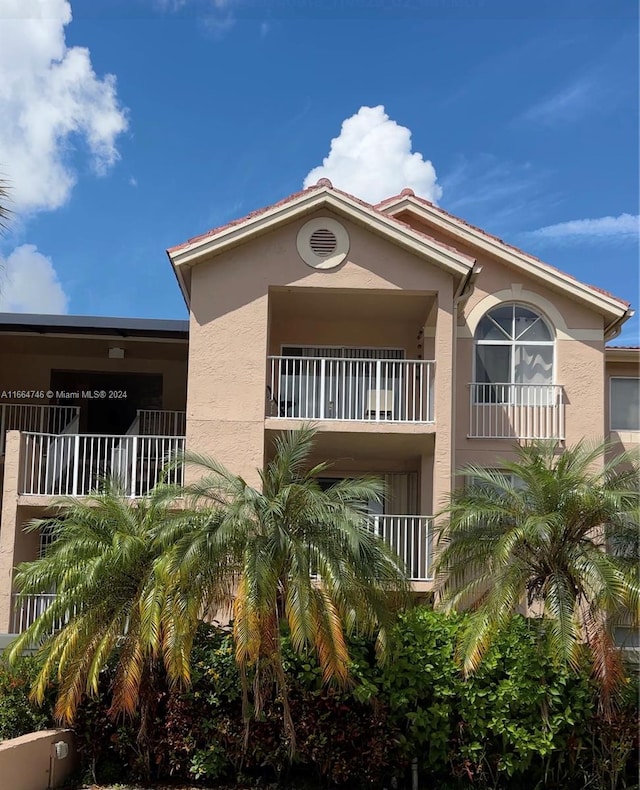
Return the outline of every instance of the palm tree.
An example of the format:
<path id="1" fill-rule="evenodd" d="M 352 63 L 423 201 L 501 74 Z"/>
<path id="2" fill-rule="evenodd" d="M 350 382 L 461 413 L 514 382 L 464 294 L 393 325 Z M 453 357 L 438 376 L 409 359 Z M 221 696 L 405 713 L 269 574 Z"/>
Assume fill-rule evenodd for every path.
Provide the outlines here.
<path id="1" fill-rule="evenodd" d="M 41 705 L 50 680 L 55 677 L 58 683 L 54 715 L 60 723 L 71 724 L 83 695 L 98 696 L 100 675 L 112 656 L 117 656 L 110 712 L 112 716 L 140 714 L 139 746 L 149 765 L 147 730 L 153 710 L 154 687 L 163 659 L 173 667 L 173 682 L 189 683 L 188 666 L 179 658 L 191 645 L 174 641 L 171 621 L 163 613 L 169 586 L 155 568 L 170 542 L 191 527 L 187 516 L 175 509 L 176 488 L 160 485 L 147 498 L 133 501 L 124 496 L 117 482 L 107 481 L 103 490 L 83 500 L 62 500 L 59 517 L 31 522 L 29 529 L 52 528 L 55 539 L 42 558 L 19 565 L 15 582 L 22 596 L 56 591 L 55 601 L 12 645 L 9 656 L 14 663 L 31 645 L 37 645 L 40 668 L 32 692 L 32 698 Z"/>
<path id="2" fill-rule="evenodd" d="M 381 662 L 386 657 L 388 636 L 396 608 L 408 588 L 406 571 L 398 557 L 367 526 L 367 501 L 383 499 L 383 483 L 373 478 L 342 480 L 323 491 L 317 479 L 329 468 L 326 463 L 310 467 L 315 431 L 307 427 L 276 438 L 274 458 L 259 472 L 261 487 L 256 489 L 215 461 L 199 455 L 186 455 L 186 461 L 204 471 L 204 477 L 185 491 L 193 508 L 205 513 L 200 528 L 183 538 L 165 562 L 166 575 L 182 579 L 171 603 L 177 610 L 167 610 L 172 621 L 179 620 L 177 612 L 214 611 L 221 603 L 220 594 L 226 579 L 226 601 L 232 607 L 235 655 L 242 681 L 246 736 L 250 718 L 248 676 L 253 675 L 252 697 L 255 716 L 260 714 L 268 691 L 275 687 L 282 698 L 286 733 L 295 752 L 295 732 L 290 713 L 280 645 L 281 628 L 288 628 L 294 650 L 301 654 L 311 651 L 317 655 L 325 681 L 345 685 L 349 679 L 348 635 L 356 631 L 376 637 L 376 650 Z M 183 628 L 193 630 L 183 617 Z"/>
<path id="3" fill-rule="evenodd" d="M 619 651 L 614 648 L 610 622 L 623 611 L 637 622 L 640 588 L 638 576 L 639 505 L 640 501 L 637 457 L 625 452 L 603 462 L 612 449 L 609 445 L 580 443 L 559 454 L 552 443 L 535 443 L 518 448 L 517 461 L 500 463 L 500 471 L 470 465 L 460 471 L 471 483 L 453 492 L 443 515 L 446 519 L 440 528 L 441 553 L 436 568 L 442 580 L 443 606 L 473 610 L 460 647 L 465 672 L 471 672 L 478 666 L 493 637 L 524 600 L 547 620 L 552 649 L 562 662 L 577 669 L 586 644 L 600 689 L 604 711 L 610 710 L 614 692 L 623 675 Z"/>

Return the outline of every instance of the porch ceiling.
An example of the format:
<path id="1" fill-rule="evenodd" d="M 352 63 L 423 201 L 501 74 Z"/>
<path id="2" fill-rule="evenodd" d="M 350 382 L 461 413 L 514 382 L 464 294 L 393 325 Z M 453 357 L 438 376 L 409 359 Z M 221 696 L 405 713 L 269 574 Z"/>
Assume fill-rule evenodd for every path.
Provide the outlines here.
<path id="1" fill-rule="evenodd" d="M 287 319 L 305 319 L 363 321 L 398 321 L 423 327 L 435 302 L 434 295 L 387 292 L 345 291 L 293 288 L 280 290 L 271 289 L 269 294 L 271 315 Z"/>
<path id="2" fill-rule="evenodd" d="M 314 454 L 317 460 L 338 461 L 362 461 L 365 467 L 370 461 L 376 463 L 383 460 L 404 461 L 417 461 L 423 455 L 432 455 L 434 447 L 434 433 L 393 433 L 342 431 L 336 430 L 335 422 L 332 426 L 333 430 L 320 430 L 325 425 L 318 425 Z M 279 431 L 266 429 L 266 455 L 269 459 L 272 455 L 272 442 Z"/>

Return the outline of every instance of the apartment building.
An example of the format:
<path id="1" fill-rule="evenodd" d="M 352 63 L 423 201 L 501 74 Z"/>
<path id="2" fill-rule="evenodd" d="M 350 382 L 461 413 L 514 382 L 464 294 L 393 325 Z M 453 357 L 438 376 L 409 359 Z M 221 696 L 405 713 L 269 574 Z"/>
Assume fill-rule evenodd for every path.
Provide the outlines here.
<path id="1" fill-rule="evenodd" d="M 373 206 L 338 190 L 323 178 L 317 185 L 167 251 L 189 311 L 189 321 L 0 315 L 0 473 L 2 480 L 0 535 L 0 634 L 21 631 L 48 604 L 54 591 L 14 607 L 13 570 L 17 563 L 37 557 L 51 536 L 22 530 L 32 518 L 50 514 L 59 495 L 86 496 L 106 473 L 118 474 L 130 497 L 141 497 L 156 483 L 166 457 L 184 448 L 212 455 L 254 484 L 280 432 L 310 421 L 318 427 L 317 460 L 331 461 L 331 480 L 357 474 L 375 474 L 385 478 L 389 492 L 384 507 L 371 506 L 372 525 L 403 556 L 416 591 L 429 591 L 433 584 L 432 518 L 455 483 L 455 469 L 471 462 L 493 467 L 512 454 L 515 443 L 540 438 L 566 443 L 609 436 L 627 448 L 640 442 L 640 349 L 613 345 L 623 323 L 633 314 L 627 302 L 583 283 L 407 191 Z"/>

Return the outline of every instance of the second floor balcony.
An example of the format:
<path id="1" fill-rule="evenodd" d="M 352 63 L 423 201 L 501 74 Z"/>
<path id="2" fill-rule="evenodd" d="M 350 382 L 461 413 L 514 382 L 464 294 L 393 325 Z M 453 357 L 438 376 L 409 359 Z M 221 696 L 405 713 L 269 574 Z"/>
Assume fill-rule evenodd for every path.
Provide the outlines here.
<path id="1" fill-rule="evenodd" d="M 565 436 L 565 408 L 563 386 L 548 384 L 479 383 L 471 383 L 470 388 L 469 438 L 500 439 L 520 439 L 524 440 L 543 439 L 563 440 Z"/>
<path id="2" fill-rule="evenodd" d="M 4 454 L 6 432 L 11 430 L 28 431 L 37 431 L 43 433 L 58 434 L 72 430 L 77 430 L 79 411 L 79 407 L 73 406 L 50 405 L 8 402 L 0 404 L 0 457 Z"/>
<path id="3" fill-rule="evenodd" d="M 20 494 L 24 496 L 85 496 L 99 488 L 107 477 L 119 480 L 124 495 L 134 498 L 144 496 L 161 480 L 173 484 L 183 484 L 183 468 L 179 465 L 166 470 L 167 463 L 184 452 L 185 436 L 154 436 L 130 434 L 119 436 L 76 434 L 64 434 L 24 433 L 22 437 L 21 457 Z"/>
<path id="4" fill-rule="evenodd" d="M 369 359 L 329 357 L 273 356 L 268 358 L 266 417 L 309 420 L 361 421 L 376 423 L 434 423 L 433 399 L 435 362 L 431 361 L 396 359 Z"/>

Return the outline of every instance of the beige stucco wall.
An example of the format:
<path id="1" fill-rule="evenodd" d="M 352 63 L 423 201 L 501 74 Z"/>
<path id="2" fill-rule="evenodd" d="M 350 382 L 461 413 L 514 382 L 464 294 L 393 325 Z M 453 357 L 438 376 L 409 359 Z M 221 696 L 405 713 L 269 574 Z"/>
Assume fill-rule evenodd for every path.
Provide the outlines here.
<path id="1" fill-rule="evenodd" d="M 20 435 L 17 431 L 12 431 L 7 434 L 3 486 L 2 508 L 0 512 L 0 633 L 10 633 L 11 611 L 11 597 L 14 566 L 21 560 L 16 558 L 29 553 L 27 545 L 30 536 L 26 536 L 19 525 L 17 508 L 19 485 Z M 31 557 L 22 556 L 22 559 L 31 559 L 37 557 L 37 548 Z"/>
<path id="2" fill-rule="evenodd" d="M 187 403 L 187 449 L 212 455 L 253 484 L 258 484 L 257 469 L 264 465 L 274 433 L 289 425 L 264 418 L 268 355 L 280 355 L 282 345 L 304 345 L 403 348 L 407 358 L 436 359 L 435 426 L 322 423 L 317 460 L 333 461 L 335 475 L 414 471 L 418 474 L 421 514 L 430 516 L 445 504 L 455 469 L 470 462 L 494 467 L 500 458 L 513 455 L 512 441 L 469 439 L 469 383 L 473 381 L 474 329 L 480 317 L 500 299 L 528 304 L 543 314 L 557 331 L 554 382 L 564 388 L 566 440 L 569 445 L 583 438 L 601 439 L 608 431 L 608 376 L 629 374 L 630 365 L 618 360 L 608 365 L 605 376 L 603 318 L 598 313 L 476 249 L 412 219 L 413 225 L 477 260 L 482 269 L 470 297 L 459 312 L 453 300 L 457 282 L 439 266 L 396 247 L 376 233 L 335 215 L 350 234 L 348 259 L 334 270 L 313 270 L 299 258 L 295 236 L 312 214 L 192 267 L 189 344 L 107 338 L 9 337 L 0 350 L 0 388 L 47 389 L 52 368 L 116 372 L 159 373 L 163 376 L 163 408 L 182 409 Z M 34 513 L 18 503 L 18 438 L 11 436 L 7 448 L 0 542 L 0 633 L 8 622 L 10 590 L 6 583 L 16 563 L 37 554 L 37 535 L 24 535 L 21 528 Z M 112 344 L 126 348 L 125 360 L 108 360 L 107 351 Z M 637 435 L 618 437 L 622 443 L 637 443 Z"/>
<path id="3" fill-rule="evenodd" d="M 252 482 L 257 482 L 256 468 L 262 466 L 264 457 L 264 422 L 267 354 L 280 352 L 280 343 L 337 344 L 341 329 L 348 334 L 345 344 L 374 346 L 386 339 L 383 345 L 405 347 L 409 356 L 414 356 L 419 323 L 380 326 L 373 315 L 366 330 L 343 318 L 334 325 L 330 299 L 326 300 L 327 311 L 322 321 L 304 320 L 292 325 L 270 309 L 270 290 L 304 288 L 351 295 L 355 301 L 364 293 L 381 293 L 437 295 L 443 305 L 443 326 L 440 340 L 442 347 L 451 349 L 451 328 L 446 316 L 451 314 L 452 277 L 440 268 L 395 247 L 388 242 L 341 218 L 351 237 L 348 259 L 335 270 L 321 271 L 310 268 L 297 256 L 296 235 L 305 218 L 194 267 L 191 280 L 192 289 L 187 407 L 187 441 L 191 449 L 210 453 Z M 451 451 L 440 448 L 440 456 L 444 458 Z M 446 404 L 442 403 L 439 409 L 446 412 Z"/>
<path id="4" fill-rule="evenodd" d="M 436 229 L 413 219 L 412 224 L 439 240 L 455 245 L 460 251 L 475 257 L 481 269 L 473 290 L 458 318 L 456 331 L 455 446 L 455 468 L 471 463 L 494 466 L 499 458 L 513 456 L 513 441 L 468 439 L 470 393 L 468 384 L 474 380 L 474 348 L 473 335 L 479 318 L 496 304 L 496 294 L 503 301 L 514 301 L 530 306 L 545 317 L 556 332 L 554 368 L 554 382 L 564 388 L 566 444 L 573 444 L 582 438 L 599 439 L 604 438 L 604 321 L 601 315 L 561 293 L 491 257 L 478 248 L 458 242 Z"/>
<path id="5" fill-rule="evenodd" d="M 74 735 L 71 730 L 46 730 L 28 734 L 0 743 L 0 789 L 5 790 L 45 790 L 62 787 L 79 766 Z M 67 757 L 61 760 L 54 757 L 54 744 L 61 742 L 67 743 L 69 752 Z"/>

